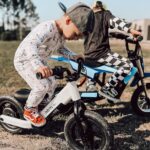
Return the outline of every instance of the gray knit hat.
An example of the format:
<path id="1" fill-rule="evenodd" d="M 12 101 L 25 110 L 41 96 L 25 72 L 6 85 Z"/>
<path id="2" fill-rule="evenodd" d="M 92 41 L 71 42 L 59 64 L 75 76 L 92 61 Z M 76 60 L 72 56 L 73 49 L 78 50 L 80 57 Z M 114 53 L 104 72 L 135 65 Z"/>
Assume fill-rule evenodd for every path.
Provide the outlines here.
<path id="1" fill-rule="evenodd" d="M 70 17 L 72 21 L 77 27 L 80 31 L 81 33 L 86 34 L 91 33 L 93 31 L 94 25 L 94 14 L 91 8 L 83 3 L 79 2 L 69 8 L 67 9 L 66 14 Z"/>

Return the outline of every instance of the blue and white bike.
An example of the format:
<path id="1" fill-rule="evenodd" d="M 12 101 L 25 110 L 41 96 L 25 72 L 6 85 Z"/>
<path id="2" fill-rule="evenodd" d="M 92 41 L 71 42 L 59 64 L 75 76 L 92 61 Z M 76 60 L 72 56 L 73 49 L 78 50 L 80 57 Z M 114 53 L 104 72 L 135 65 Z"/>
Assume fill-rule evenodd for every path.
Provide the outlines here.
<path id="1" fill-rule="evenodd" d="M 125 44 L 129 60 L 134 64 L 134 66 L 131 71 L 129 75 L 125 77 L 124 82 L 124 84 L 119 84 L 117 88 L 118 90 L 119 88 L 119 94 L 116 98 L 106 97 L 105 98 L 111 100 L 112 101 L 120 101 L 120 97 L 122 94 L 129 81 L 131 81 L 130 86 L 132 87 L 136 87 L 131 99 L 131 105 L 135 113 L 139 115 L 150 116 L 150 91 L 149 93 L 150 87 L 150 83 L 145 83 L 144 77 L 145 78 L 150 77 L 150 73 L 148 73 L 144 72 L 144 64 L 141 46 L 140 47 L 140 42 L 143 38 L 141 36 L 137 38 L 139 40 L 135 41 L 127 35 L 120 33 L 113 33 L 112 36 L 118 39 L 120 39 L 125 40 Z M 116 69 L 105 65 L 100 66 L 95 68 L 84 65 L 83 64 L 82 71 L 81 69 L 82 74 L 88 78 L 94 80 L 101 88 L 105 83 L 106 74 L 108 74 L 116 72 Z M 104 97 L 101 96 L 101 92 L 99 91 L 82 91 L 81 93 L 80 91 L 81 97 L 86 102 L 90 103 L 97 100 L 103 99 Z M 64 62 L 70 64 L 70 65 L 73 70 L 77 70 L 78 66 L 76 62 L 62 56 L 53 55 L 50 59 L 52 59 L 60 62 Z M 129 44 L 133 44 L 135 46 L 134 50 L 129 49 Z M 84 80 L 79 86 L 83 84 L 86 81 Z M 102 78 L 100 78 L 100 75 L 102 75 Z"/>
<path id="2" fill-rule="evenodd" d="M 72 112 L 65 121 L 64 128 L 64 134 L 66 141 L 71 149 L 78 150 L 108 150 L 112 148 L 113 144 L 113 135 L 111 130 L 108 124 L 103 117 L 99 114 L 93 111 L 86 110 L 85 106 L 81 99 L 80 94 L 77 87 L 75 82 L 79 77 L 81 65 L 80 61 L 78 61 L 78 69 L 76 73 L 71 74 L 68 70 L 61 67 L 57 68 L 57 67 L 53 68 L 53 74 L 58 76 L 62 76 L 66 74 L 65 78 L 68 80 L 67 84 L 63 88 L 63 89 L 52 98 L 51 101 L 45 104 L 41 103 L 38 107 L 40 113 L 44 116 L 47 121 L 45 126 L 41 127 L 36 127 L 28 121 L 24 119 L 23 114 L 23 109 L 30 92 L 30 90 L 25 89 L 21 89 L 17 91 L 13 96 L 0 96 L 0 123 L 3 128 L 7 131 L 14 134 L 21 133 L 24 129 L 32 130 L 36 129 L 42 130 L 46 126 L 47 126 L 46 130 L 52 122 L 55 116 L 61 114 L 63 110 L 67 110 L 71 107 L 73 108 Z M 42 75 L 39 73 L 37 73 L 36 76 L 38 79 L 42 79 Z M 43 100 L 48 96 L 46 94 Z"/>

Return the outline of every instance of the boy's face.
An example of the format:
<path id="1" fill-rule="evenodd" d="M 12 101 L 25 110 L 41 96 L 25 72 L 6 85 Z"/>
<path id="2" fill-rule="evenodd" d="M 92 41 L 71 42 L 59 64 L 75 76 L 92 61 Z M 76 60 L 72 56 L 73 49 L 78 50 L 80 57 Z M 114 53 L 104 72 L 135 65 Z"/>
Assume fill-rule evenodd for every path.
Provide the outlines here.
<path id="1" fill-rule="evenodd" d="M 64 20 L 63 30 L 63 34 L 65 38 L 65 39 L 70 40 L 77 40 L 82 37 L 82 34 L 79 30 L 67 15 Z"/>

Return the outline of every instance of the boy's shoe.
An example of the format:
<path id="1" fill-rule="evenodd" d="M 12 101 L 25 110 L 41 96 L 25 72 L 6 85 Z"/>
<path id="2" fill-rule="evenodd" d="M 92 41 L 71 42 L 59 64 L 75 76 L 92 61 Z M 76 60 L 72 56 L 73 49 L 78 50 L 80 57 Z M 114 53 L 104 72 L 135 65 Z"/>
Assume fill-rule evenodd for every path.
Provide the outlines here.
<path id="1" fill-rule="evenodd" d="M 31 123 L 32 124 L 37 127 L 40 127 L 45 125 L 46 124 L 46 120 L 43 116 L 38 113 L 38 109 L 35 107 L 29 108 L 25 107 L 24 110 L 24 114 L 23 114 L 25 119 L 30 121 Z"/>
<path id="2" fill-rule="evenodd" d="M 48 98 L 44 98 L 41 103 L 41 105 L 47 106 L 46 105 L 52 100 Z"/>
<path id="3" fill-rule="evenodd" d="M 108 99 L 110 103 L 111 100 L 113 102 L 118 100 L 120 100 L 116 98 L 118 94 L 118 93 L 114 88 L 110 88 L 105 86 L 103 87 L 102 88 L 99 92 L 100 95 Z"/>
<path id="4" fill-rule="evenodd" d="M 40 104 L 41 105 L 42 105 L 46 106 L 52 99 L 53 97 L 54 99 L 54 95 L 51 97 L 50 98 L 48 94 L 46 94 L 44 98 Z"/>

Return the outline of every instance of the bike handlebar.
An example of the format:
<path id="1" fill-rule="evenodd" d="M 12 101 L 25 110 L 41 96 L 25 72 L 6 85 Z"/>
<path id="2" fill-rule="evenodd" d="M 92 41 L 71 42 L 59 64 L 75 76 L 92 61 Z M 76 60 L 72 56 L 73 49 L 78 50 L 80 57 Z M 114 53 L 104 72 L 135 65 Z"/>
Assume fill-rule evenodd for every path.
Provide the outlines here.
<path id="1" fill-rule="evenodd" d="M 137 42 L 141 42 L 143 40 L 143 36 L 137 36 L 135 41 L 135 39 L 131 37 L 127 37 L 125 40 L 130 43 L 136 44 Z"/>
<path id="2" fill-rule="evenodd" d="M 42 74 L 39 72 L 36 73 L 36 78 L 39 79 L 43 79 Z"/>
<path id="3" fill-rule="evenodd" d="M 143 36 L 138 36 L 137 35 L 136 40 L 128 35 L 124 34 L 120 32 L 111 32 L 109 33 L 110 37 L 113 37 L 117 39 L 125 40 L 129 43 L 137 44 L 135 43 L 139 42 L 143 40 Z"/>
<path id="4" fill-rule="evenodd" d="M 67 68 L 65 68 L 61 66 L 57 66 L 54 68 L 52 68 L 53 74 L 54 75 L 58 78 L 60 79 L 64 78 L 64 73 L 66 72 L 67 74 L 67 76 L 65 76 L 69 81 L 77 80 L 79 78 L 81 71 L 83 67 L 83 64 L 84 62 L 82 58 L 78 58 L 80 59 L 77 59 L 78 66 L 78 70 L 74 73 L 71 74 L 70 70 Z M 43 79 L 42 74 L 38 72 L 37 74 L 36 72 L 36 78 L 39 79 Z"/>
<path id="5" fill-rule="evenodd" d="M 65 68 L 61 66 L 57 66 L 53 68 L 52 67 L 53 75 L 58 77 L 59 78 L 63 78 L 64 73 L 66 72 L 68 76 L 69 75 L 71 74 L 71 73 L 68 68 Z M 43 79 L 42 75 L 39 71 L 37 74 L 36 72 L 36 78 L 39 79 Z"/>

